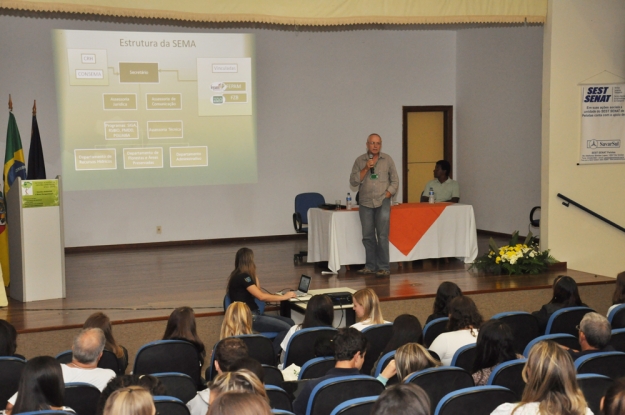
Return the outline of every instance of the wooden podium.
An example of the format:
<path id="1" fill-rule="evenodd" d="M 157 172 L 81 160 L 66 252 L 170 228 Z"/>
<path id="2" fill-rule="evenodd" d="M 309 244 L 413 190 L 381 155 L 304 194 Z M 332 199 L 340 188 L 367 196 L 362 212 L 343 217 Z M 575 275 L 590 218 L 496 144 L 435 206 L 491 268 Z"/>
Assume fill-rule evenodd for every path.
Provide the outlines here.
<path id="1" fill-rule="evenodd" d="M 66 298 L 65 279 L 64 245 L 61 179 L 58 175 L 56 179 L 48 180 L 16 180 L 6 196 L 7 204 L 7 218 L 9 237 L 10 281 L 10 297 L 23 302 L 62 298 Z"/>

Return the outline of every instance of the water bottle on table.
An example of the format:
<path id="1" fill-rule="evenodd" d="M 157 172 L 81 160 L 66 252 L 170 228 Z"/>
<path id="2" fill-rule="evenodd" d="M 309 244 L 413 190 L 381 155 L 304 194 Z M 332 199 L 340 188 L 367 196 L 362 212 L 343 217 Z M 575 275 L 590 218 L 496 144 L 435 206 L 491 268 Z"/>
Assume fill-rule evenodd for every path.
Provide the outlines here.
<path id="1" fill-rule="evenodd" d="M 432 187 L 429 189 L 428 202 L 431 204 L 435 203 L 435 194 Z"/>
<path id="2" fill-rule="evenodd" d="M 352 200 L 350 192 L 347 193 L 346 202 L 346 208 L 347 210 L 351 210 L 352 208 Z"/>

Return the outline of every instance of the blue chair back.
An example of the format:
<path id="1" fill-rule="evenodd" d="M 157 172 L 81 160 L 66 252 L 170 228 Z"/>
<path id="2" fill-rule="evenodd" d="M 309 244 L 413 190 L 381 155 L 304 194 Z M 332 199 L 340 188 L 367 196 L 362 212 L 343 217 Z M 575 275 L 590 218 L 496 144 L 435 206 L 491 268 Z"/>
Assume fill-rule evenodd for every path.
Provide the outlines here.
<path id="1" fill-rule="evenodd" d="M 21 375 L 26 363 L 26 361 L 20 358 L 8 356 L 9 357 L 0 357 L 0 408 L 5 408 L 7 401 L 12 395 L 18 391 L 19 382 Z"/>
<path id="2" fill-rule="evenodd" d="M 413 383 L 424 389 L 430 399 L 431 409 L 431 413 L 433 413 L 439 402 L 444 396 L 453 391 L 474 386 L 474 382 L 472 376 L 465 370 L 458 367 L 448 366 L 442 366 L 426 369 L 413 373 L 402 382 L 407 383 Z"/>
<path id="3" fill-rule="evenodd" d="M 517 397 L 516 401 L 520 401 L 525 385 L 522 376 L 522 372 L 527 360 L 524 358 L 522 359 L 516 359 L 501 363 L 494 367 L 488 380 L 486 385 L 498 386 L 502 386 L 507 388 L 514 392 Z"/>
<path id="4" fill-rule="evenodd" d="M 509 312 L 498 313 L 490 318 L 492 319 L 498 319 L 507 324 L 510 328 L 514 338 L 513 342 L 515 353 L 522 354 L 529 342 L 542 334 L 538 319 L 532 314 L 522 311 L 513 311 Z"/>
<path id="5" fill-rule="evenodd" d="M 295 198 L 295 213 L 300 215 L 301 219 L 301 223 L 306 225 L 308 224 L 307 217 L 308 210 L 313 207 L 317 207 L 325 203 L 324 197 L 320 193 L 310 192 L 308 193 L 304 193 L 298 194 Z"/>
<path id="6" fill-rule="evenodd" d="M 598 352 L 584 355 L 575 360 L 575 368 L 578 374 L 591 373 L 600 374 L 614 379 L 625 376 L 625 353 L 614 351 L 608 352 Z"/>
<path id="7" fill-rule="evenodd" d="M 224 297 L 223 304 L 223 308 L 224 312 L 225 312 L 232 302 L 230 298 L 228 293 L 226 293 Z M 265 310 L 266 305 L 265 302 L 255 298 L 255 302 L 257 305 L 259 309 L 260 314 L 263 314 Z"/>
<path id="8" fill-rule="evenodd" d="M 348 400 L 340 404 L 332 411 L 330 415 L 369 415 L 378 397 L 379 396 L 368 396 L 366 397 L 356 398 Z"/>
<path id="9" fill-rule="evenodd" d="M 441 317 L 433 320 L 426 324 L 423 330 L 423 344 L 427 349 L 437 336 L 447 330 L 446 326 L 449 319 L 448 317 Z"/>
<path id="10" fill-rule="evenodd" d="M 565 333 L 577 336 L 577 331 L 576 327 L 580 322 L 585 314 L 589 312 L 594 312 L 594 310 L 588 307 L 567 307 L 556 311 L 550 316 L 545 330 L 545 334 Z"/>
<path id="11" fill-rule="evenodd" d="M 309 398 L 306 411 L 306 415 L 324 415 L 332 412 L 333 409 L 340 404 L 350 399 L 381 394 L 384 390 L 384 386 L 376 379 L 370 376 L 362 375 L 356 375 L 354 376 L 345 376 L 327 379 L 321 382 L 314 387 Z"/>
<path id="12" fill-rule="evenodd" d="M 612 329 L 616 329 L 625 328 L 625 304 L 620 304 L 611 310 L 608 315 L 608 319 L 611 325 Z"/>
<path id="13" fill-rule="evenodd" d="M 298 376 L 298 380 L 312 379 L 324 376 L 326 372 L 335 366 L 336 361 L 334 357 L 319 357 L 308 360 L 301 368 Z"/>
<path id="14" fill-rule="evenodd" d="M 387 353 L 380 358 L 377 365 L 375 369 L 374 376 L 375 377 L 379 376 L 383 370 L 388 364 L 395 356 L 396 350 L 394 350 Z"/>
<path id="15" fill-rule="evenodd" d="M 277 386 L 273 385 L 265 385 L 265 389 L 268 397 L 270 401 L 270 405 L 272 409 L 277 409 L 289 411 L 293 411 L 291 399 L 285 390 Z"/>
<path id="16" fill-rule="evenodd" d="M 164 373 L 154 373 L 153 376 L 159 379 L 165 388 L 167 395 L 177 398 L 184 402 L 188 402 L 196 396 L 197 392 L 197 386 L 191 377 L 183 373 L 171 372 L 166 372 Z"/>
<path id="17" fill-rule="evenodd" d="M 600 409 L 600 401 L 605 394 L 608 388 L 612 385 L 613 381 L 611 378 L 603 375 L 586 373 L 588 374 L 578 374 L 576 378 L 579 386 L 583 393 L 588 406 L 594 414 L 598 414 L 602 413 Z"/>
<path id="18" fill-rule="evenodd" d="M 387 344 L 392 335 L 392 331 L 393 323 L 386 323 L 382 324 L 376 324 L 365 327 L 362 331 L 363 335 L 368 339 L 368 348 L 365 356 L 365 360 L 361 369 L 361 373 L 368 375 L 372 372 L 374 364 Z"/>
<path id="19" fill-rule="evenodd" d="M 480 386 L 476 387 L 471 387 L 458 390 L 449 393 L 440 400 L 434 412 L 434 415 L 453 415 L 462 413 L 465 414 L 489 414 L 501 404 L 509 402 L 514 402 L 516 398 L 513 392 L 506 388 L 498 386 Z"/>
<path id="20" fill-rule="evenodd" d="M 133 373 L 138 375 L 145 374 L 172 372 L 184 373 L 191 377 L 194 381 L 199 389 L 202 387 L 200 360 L 200 355 L 196 348 L 192 343 L 182 340 L 160 340 L 145 344 L 138 350 L 135 359 L 133 369 Z"/>
<path id="21" fill-rule="evenodd" d="M 153 399 L 156 410 L 157 413 L 161 415 L 190 415 L 189 410 L 185 403 L 177 398 L 169 396 L 154 396 Z"/>
<path id="22" fill-rule="evenodd" d="M 316 357 L 314 353 L 314 344 L 316 339 L 319 335 L 328 334 L 334 335 L 337 331 L 337 329 L 330 327 L 313 327 L 311 328 L 307 328 L 296 331 L 290 338 L 284 353 L 284 367 L 287 367 L 293 363 L 301 367 L 303 365 L 308 361 Z"/>
<path id="23" fill-rule="evenodd" d="M 455 352 L 450 364 L 450 365 L 462 368 L 466 370 L 467 372 L 472 373 L 473 365 L 475 360 L 476 350 L 476 344 L 470 344 L 461 347 Z"/>
<path id="24" fill-rule="evenodd" d="M 625 352 L 625 328 L 620 328 L 618 329 L 613 329 L 611 332 L 611 338 L 609 344 L 613 347 L 615 351 Z"/>
<path id="25" fill-rule="evenodd" d="M 544 340 L 550 340 L 554 341 L 559 344 L 572 348 L 576 350 L 579 349 L 579 343 L 577 337 L 570 334 L 560 333 L 554 333 L 556 334 L 551 334 L 540 336 L 529 342 L 522 355 L 527 358 L 532 347 L 537 343 Z"/>

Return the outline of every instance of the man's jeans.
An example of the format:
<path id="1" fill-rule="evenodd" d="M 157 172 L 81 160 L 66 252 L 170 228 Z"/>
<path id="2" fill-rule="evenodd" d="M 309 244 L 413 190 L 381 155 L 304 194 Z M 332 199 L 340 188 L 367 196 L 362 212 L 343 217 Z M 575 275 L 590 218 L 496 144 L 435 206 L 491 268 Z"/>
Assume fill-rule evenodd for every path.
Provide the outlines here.
<path id="1" fill-rule="evenodd" d="M 359 206 L 359 213 L 362 229 L 363 238 L 362 240 L 366 253 L 366 262 L 365 267 L 372 271 L 385 270 L 390 270 L 389 257 L 389 240 L 388 240 L 390 221 L 390 209 L 391 199 L 387 197 L 379 208 L 368 208 L 363 206 Z"/>

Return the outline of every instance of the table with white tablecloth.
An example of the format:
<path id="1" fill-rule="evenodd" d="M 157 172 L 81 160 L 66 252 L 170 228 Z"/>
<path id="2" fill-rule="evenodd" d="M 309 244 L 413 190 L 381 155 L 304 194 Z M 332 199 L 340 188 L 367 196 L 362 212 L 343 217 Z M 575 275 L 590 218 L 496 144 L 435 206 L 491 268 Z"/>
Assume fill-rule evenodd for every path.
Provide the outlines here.
<path id="1" fill-rule="evenodd" d="M 458 257 L 466 263 L 474 262 L 478 252 L 476 228 L 473 208 L 471 205 L 444 203 L 427 204 L 416 203 L 399 205 L 391 207 L 391 231 L 389 236 L 390 262 L 397 262 L 431 258 Z M 335 273 L 344 265 L 365 263 L 365 251 L 362 242 L 362 233 L 358 210 L 342 210 L 336 211 L 313 208 L 308 210 L 308 262 L 328 261 L 328 268 Z"/>

